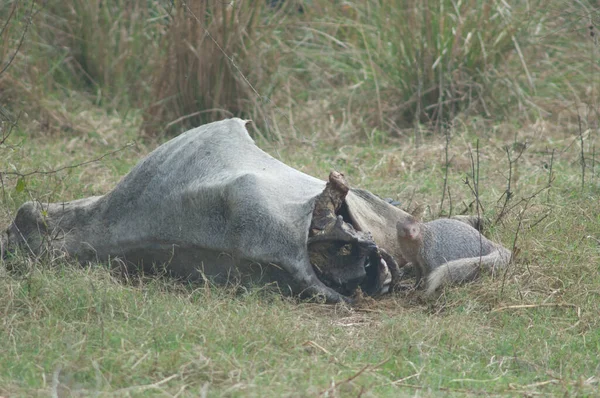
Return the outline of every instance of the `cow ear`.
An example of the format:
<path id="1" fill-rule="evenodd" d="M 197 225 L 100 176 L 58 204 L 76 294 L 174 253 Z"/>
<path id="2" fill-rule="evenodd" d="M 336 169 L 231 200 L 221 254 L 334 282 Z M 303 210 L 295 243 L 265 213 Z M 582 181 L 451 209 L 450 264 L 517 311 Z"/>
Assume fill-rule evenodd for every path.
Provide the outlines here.
<path id="1" fill-rule="evenodd" d="M 411 211 L 408 212 L 414 217 L 414 218 L 417 222 L 423 219 L 423 216 L 425 212 L 425 205 L 423 204 L 419 204 Z"/>
<path id="2" fill-rule="evenodd" d="M 418 218 L 414 216 L 409 214 L 405 219 L 406 220 L 402 221 L 402 224 L 405 225 L 415 224 L 420 222 Z"/>

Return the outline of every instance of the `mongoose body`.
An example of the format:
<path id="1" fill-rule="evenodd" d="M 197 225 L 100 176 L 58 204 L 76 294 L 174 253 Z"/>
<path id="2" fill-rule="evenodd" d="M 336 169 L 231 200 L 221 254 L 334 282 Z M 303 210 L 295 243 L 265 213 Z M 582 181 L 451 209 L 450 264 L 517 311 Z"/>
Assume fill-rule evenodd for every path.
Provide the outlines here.
<path id="1" fill-rule="evenodd" d="M 427 294 L 431 294 L 439 287 L 444 284 L 465 282 L 474 279 L 482 268 L 491 271 L 505 267 L 510 262 L 511 252 L 502 246 L 489 240 L 473 227 L 463 222 L 451 219 L 439 219 L 424 223 L 419 222 L 413 216 L 397 223 L 398 240 L 403 257 L 409 262 L 413 263 L 416 273 L 416 285 L 418 286 L 423 276 L 427 278 Z"/>

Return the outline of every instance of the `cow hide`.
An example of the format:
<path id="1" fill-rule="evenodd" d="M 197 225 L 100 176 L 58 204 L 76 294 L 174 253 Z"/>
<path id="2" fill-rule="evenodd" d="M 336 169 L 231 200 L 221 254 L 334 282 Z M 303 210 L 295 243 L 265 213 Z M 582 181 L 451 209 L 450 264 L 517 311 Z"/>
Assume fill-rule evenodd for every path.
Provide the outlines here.
<path id="1" fill-rule="evenodd" d="M 44 204 L 33 202 L 23 203 L 3 239 L 9 249 L 18 246 L 36 255 L 49 248 L 77 258 L 81 262 L 118 262 L 132 269 L 154 270 L 158 264 L 175 276 L 194 279 L 207 277 L 218 283 L 276 283 L 284 293 L 322 297 L 331 303 L 346 299 L 345 282 L 365 288 L 374 293 L 385 291 L 385 263 L 403 262 L 396 241 L 396 222 L 406 217 L 406 213 L 367 191 L 349 189 L 339 212 L 340 228 L 368 234 L 373 244 L 361 252 L 369 260 L 358 265 L 359 270 L 348 270 L 350 281 L 340 277 L 337 284 L 320 280 L 310 262 L 308 247 L 309 231 L 316 199 L 324 192 L 326 182 L 303 173 L 280 162 L 257 147 L 246 130 L 246 121 L 235 118 L 208 124 L 188 131 L 160 146 L 141 161 L 108 194 L 68 202 Z M 378 286 L 365 286 L 365 281 Z"/>

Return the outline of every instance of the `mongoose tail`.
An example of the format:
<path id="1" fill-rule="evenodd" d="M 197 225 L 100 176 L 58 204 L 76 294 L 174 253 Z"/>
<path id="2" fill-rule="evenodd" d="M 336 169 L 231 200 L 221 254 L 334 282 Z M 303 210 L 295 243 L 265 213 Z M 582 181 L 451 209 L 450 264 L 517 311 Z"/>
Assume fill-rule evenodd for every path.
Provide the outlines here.
<path id="1" fill-rule="evenodd" d="M 428 279 L 426 294 L 431 295 L 435 290 L 443 285 L 461 283 L 473 280 L 479 275 L 482 269 L 492 273 L 499 269 L 503 269 L 509 264 L 511 257 L 511 252 L 503 247 L 498 245 L 494 251 L 484 256 L 467 258 L 450 261 L 441 265 L 429 274 Z"/>

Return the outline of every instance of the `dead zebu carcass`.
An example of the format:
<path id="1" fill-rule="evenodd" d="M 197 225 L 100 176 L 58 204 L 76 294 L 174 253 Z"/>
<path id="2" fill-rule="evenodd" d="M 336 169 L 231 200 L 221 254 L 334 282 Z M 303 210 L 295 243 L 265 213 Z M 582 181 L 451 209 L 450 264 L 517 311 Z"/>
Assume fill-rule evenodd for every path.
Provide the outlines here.
<path id="1" fill-rule="evenodd" d="M 161 263 L 174 276 L 195 279 L 207 277 L 218 283 L 235 282 L 265 283 L 276 282 L 283 292 L 308 296 L 321 296 L 331 302 L 343 301 L 358 287 L 372 295 L 385 292 L 389 284 L 389 271 L 396 275 L 397 267 L 394 260 L 402 262 L 396 242 L 396 222 L 408 215 L 366 191 L 349 189 L 339 174 L 333 173 L 328 184 L 283 164 L 257 147 L 245 128 L 246 121 L 235 118 L 209 124 L 188 131 L 159 147 L 133 168 L 113 190 L 105 195 L 61 203 L 44 204 L 29 202 L 22 205 L 3 239 L 11 247 L 20 246 L 35 254 L 50 248 L 75 257 L 81 262 L 118 260 L 122 264 L 148 270 Z"/>

